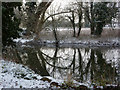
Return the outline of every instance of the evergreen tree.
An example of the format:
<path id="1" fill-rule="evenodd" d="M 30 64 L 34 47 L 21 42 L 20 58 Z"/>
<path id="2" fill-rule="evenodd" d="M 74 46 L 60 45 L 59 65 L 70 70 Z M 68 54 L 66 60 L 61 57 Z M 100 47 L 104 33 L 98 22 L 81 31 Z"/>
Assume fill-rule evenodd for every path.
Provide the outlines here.
<path id="1" fill-rule="evenodd" d="M 112 23 L 112 19 L 116 17 L 118 9 L 116 6 L 116 3 L 113 3 L 104 2 L 100 3 L 96 3 L 94 6 L 95 21 L 96 29 L 94 33 L 96 35 L 101 35 L 102 31 L 103 31 L 103 27 L 107 24 L 111 24 Z"/>
<path id="2" fill-rule="evenodd" d="M 112 22 L 112 20 L 114 17 L 115 19 L 118 11 L 118 7 L 116 7 L 116 3 L 114 2 L 89 2 L 91 3 L 87 3 L 87 5 L 84 9 L 85 13 L 85 15 L 90 24 L 91 34 L 92 35 L 96 35 L 100 36 L 103 30 L 103 27 L 108 24 L 111 24 Z"/>
<path id="3" fill-rule="evenodd" d="M 19 33 L 22 31 L 19 27 L 20 21 L 20 20 L 15 17 L 14 8 L 18 7 L 20 11 L 20 6 L 23 4 L 20 2 L 3 2 L 2 5 L 2 41 L 3 47 L 11 45 L 15 45 L 14 41 L 12 40 L 20 37 Z"/>

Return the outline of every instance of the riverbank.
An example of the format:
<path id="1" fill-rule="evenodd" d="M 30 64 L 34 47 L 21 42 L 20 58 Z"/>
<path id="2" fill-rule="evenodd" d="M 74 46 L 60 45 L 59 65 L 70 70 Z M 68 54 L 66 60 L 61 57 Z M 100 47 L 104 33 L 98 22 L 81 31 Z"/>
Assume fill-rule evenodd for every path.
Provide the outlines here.
<path id="1" fill-rule="evenodd" d="M 80 90 L 78 89 L 84 90 L 82 89 L 87 90 L 89 90 L 91 88 L 97 88 L 105 90 L 107 89 L 112 90 L 119 90 L 119 88 L 120 86 L 114 85 L 107 85 L 103 87 L 104 86 L 94 86 L 94 84 L 88 83 L 80 83 L 74 80 L 71 82 L 70 82 L 63 80 L 58 80 L 53 78 L 49 76 L 47 76 L 43 77 L 39 75 L 34 73 L 34 71 L 33 71 L 26 66 L 19 64 L 17 64 L 13 62 L 4 60 L 0 60 L 0 89 L 5 88 L 43 88 L 52 89 L 50 88 L 56 89 L 60 88 L 65 89 L 70 88 L 68 89 L 77 90 L 75 89 Z"/>
<path id="2" fill-rule="evenodd" d="M 120 38 L 103 39 L 99 38 L 100 39 L 87 39 L 81 40 L 77 38 L 73 38 L 75 37 L 63 40 L 59 40 L 56 44 L 56 41 L 54 40 L 41 40 L 35 41 L 32 39 L 21 39 L 23 38 L 14 40 L 17 42 L 18 46 L 20 45 L 24 46 L 28 45 L 33 46 L 35 45 L 40 46 L 55 47 L 57 46 L 58 47 L 73 47 L 78 48 L 83 47 L 88 48 L 86 47 L 91 48 L 105 48 L 103 47 L 108 48 L 120 48 Z"/>
<path id="3" fill-rule="evenodd" d="M 49 76 L 41 76 L 37 74 L 26 66 L 25 66 L 21 64 L 17 64 L 11 61 L 15 61 L 13 59 L 10 61 L 4 60 L 1 60 L 0 63 L 0 88 L 50 88 L 63 88 L 61 89 L 65 88 L 65 89 L 69 88 L 76 89 L 85 88 L 85 90 L 93 88 L 105 89 L 114 90 L 118 90 L 119 88 L 119 86 L 111 84 L 110 85 L 105 83 L 105 85 L 103 86 L 96 86 L 95 83 L 91 83 L 90 81 L 83 83 L 79 83 L 79 81 L 77 81 L 70 79 L 69 80 L 62 78 L 64 79 L 55 79 Z M 50 32 L 52 36 L 49 37 L 49 36 L 42 34 L 41 38 L 37 41 L 34 41 L 34 38 L 25 38 L 27 37 L 17 39 L 15 40 L 18 48 L 19 50 L 21 46 L 25 47 L 27 46 L 34 47 L 43 47 L 41 46 L 49 47 L 67 47 L 77 48 L 77 49 L 82 47 L 93 48 L 99 48 L 99 51 L 102 47 L 105 48 L 120 48 L 120 37 L 102 37 L 88 36 L 86 35 L 78 37 L 72 37 L 72 33 L 70 36 L 66 34 L 67 32 L 60 38 L 60 32 L 59 34 L 59 38 L 57 44 L 55 40 L 54 39 L 54 35 L 53 37 L 52 32 Z M 103 56 L 101 52 L 93 51 L 87 53 L 91 56 L 97 56 L 93 54 L 96 54 L 96 52 L 99 58 L 99 55 Z M 77 52 L 78 51 L 80 56 L 80 52 L 82 54 L 84 53 L 79 51 L 81 50 L 75 50 L 74 48 L 74 56 L 78 55 Z M 31 49 L 30 53 L 32 50 L 33 52 L 29 54 L 29 51 L 28 54 L 32 57 L 34 50 Z M 39 49 L 35 49 L 35 53 L 37 53 L 40 48 Z M 49 52 L 48 47 L 46 50 L 49 54 L 50 53 L 52 52 Z M 100 58 L 99 61 L 101 60 L 105 60 L 106 59 Z M 26 55 L 25 50 L 22 53 Z M 92 61 L 92 59 L 86 59 L 90 61 Z M 118 58 L 116 54 L 116 57 L 118 61 Z M 33 59 L 33 62 L 35 62 L 35 59 Z M 70 59 L 67 59 L 64 61 L 68 60 Z M 111 51 L 109 51 L 108 54 L 110 54 L 109 52 Z M 48 33 L 47 33 L 48 35 L 50 34 Z M 87 50 L 84 51 L 87 52 Z M 72 57 L 72 55 L 69 56 Z M 56 51 L 57 53 L 57 48 Z M 113 55 L 113 53 L 111 54 L 112 55 Z M 46 55 L 48 54 L 43 54 Z M 111 60 L 114 58 L 110 59 Z M 95 65 L 97 66 L 96 63 Z M 84 55 L 83 57 L 85 57 Z M 101 80 L 100 82 L 102 82 Z M 44 37 L 46 38 L 43 38 Z M 7 53 L 6 54 L 7 56 Z"/>
<path id="4" fill-rule="evenodd" d="M 67 86 L 65 84 L 64 80 L 61 80 L 55 79 L 49 76 L 44 76 L 44 77 L 37 74 L 35 74 L 35 72 L 28 68 L 28 67 L 21 64 L 17 64 L 13 62 L 4 60 L 0 60 L 0 89 L 5 88 L 49 88 L 47 89 L 54 88 L 67 88 Z M 75 87 L 84 86 L 86 88 L 90 87 L 89 86 L 88 84 L 80 83 L 76 81 L 72 81 L 72 83 L 74 86 Z"/>
<path id="5" fill-rule="evenodd" d="M 54 35 L 52 31 L 42 31 L 40 34 L 40 40 L 39 38 L 36 42 L 33 37 L 30 38 L 29 36 L 29 38 L 24 36 L 24 37 L 14 40 L 19 43 L 17 44 L 23 45 L 21 44 L 31 45 L 38 44 L 36 45 L 47 46 L 53 46 L 51 47 L 58 45 L 56 46 L 63 47 L 120 47 L 120 31 L 119 29 L 115 30 L 111 30 L 108 28 L 103 30 L 103 32 L 101 36 L 102 37 L 92 36 L 90 34 L 90 29 L 88 28 L 82 28 L 81 32 L 79 37 L 73 37 L 73 30 L 69 29 L 71 30 L 58 30 L 56 31 L 57 35 L 57 37 L 58 41 L 56 42 Z"/>

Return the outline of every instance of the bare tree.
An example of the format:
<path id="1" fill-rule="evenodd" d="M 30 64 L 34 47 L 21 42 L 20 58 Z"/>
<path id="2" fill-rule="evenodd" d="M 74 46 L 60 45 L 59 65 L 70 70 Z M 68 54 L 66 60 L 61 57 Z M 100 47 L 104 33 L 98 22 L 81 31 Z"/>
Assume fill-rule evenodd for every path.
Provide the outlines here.
<path id="1" fill-rule="evenodd" d="M 95 24 L 94 20 L 95 16 L 93 10 L 94 9 L 93 4 L 95 3 L 91 2 L 90 3 L 86 3 L 86 7 L 82 7 L 84 8 L 85 15 L 87 18 L 90 24 L 91 34 L 92 36 L 94 34 L 95 28 Z"/>
<path id="2" fill-rule="evenodd" d="M 73 37 L 77 36 L 76 35 L 75 26 L 75 14 L 74 10 L 71 10 L 69 11 L 73 14 L 70 16 L 66 16 L 68 17 L 72 24 L 73 30 L 74 30 Z"/>
<path id="3" fill-rule="evenodd" d="M 81 31 L 82 25 L 83 13 L 82 9 L 83 3 L 84 2 L 77 2 L 77 4 L 78 10 L 77 10 L 79 22 L 78 20 L 78 26 L 79 28 L 77 36 L 79 36 Z"/>
<path id="4" fill-rule="evenodd" d="M 46 11 L 53 1 L 54 0 L 46 0 L 46 2 L 42 1 L 37 5 L 37 2 L 27 2 L 23 8 L 22 15 L 24 15 L 24 19 L 27 29 L 27 35 L 30 35 L 32 31 L 34 34 L 35 32 L 36 38 L 34 39 L 39 39 L 39 34 L 42 29 L 42 27 L 44 24 L 45 17 L 45 13 Z"/>
<path id="5" fill-rule="evenodd" d="M 52 22 L 53 32 L 56 42 L 56 46 L 57 46 L 59 41 L 58 40 L 57 34 L 56 30 L 57 32 L 57 28 L 55 24 L 55 20 L 53 16 L 52 18 Z"/>
<path id="6" fill-rule="evenodd" d="M 76 22 L 78 18 L 78 29 L 79 27 L 77 35 L 78 37 L 80 34 L 80 33 L 82 26 L 83 13 L 82 9 L 83 5 L 83 2 L 78 2 L 78 1 L 69 5 L 73 6 L 71 7 L 66 8 L 70 11 L 71 11 L 71 16 L 67 16 L 71 22 L 72 23 L 73 31 L 74 29 L 73 37 L 76 37 L 76 27 L 75 29 L 76 26 Z"/>
<path id="7" fill-rule="evenodd" d="M 37 5 L 36 2 L 27 2 L 25 6 L 26 7 L 24 7 L 22 12 L 25 17 L 24 18 L 25 24 L 26 22 L 27 31 L 27 35 L 29 35 L 32 33 L 30 32 L 35 33 L 35 40 L 38 40 L 40 36 L 41 35 L 39 35 L 42 30 L 43 30 L 43 26 L 48 19 L 51 18 L 52 18 L 53 21 L 55 21 L 53 17 L 57 15 L 59 15 L 65 13 L 70 13 L 66 11 L 61 12 L 57 12 L 50 14 L 46 17 L 45 18 L 46 11 L 53 1 L 54 0 L 48 0 L 48 2 L 42 2 Z M 57 32 L 54 32 L 55 37 L 55 38 L 58 42 L 57 38 L 57 34 L 55 34 Z"/>

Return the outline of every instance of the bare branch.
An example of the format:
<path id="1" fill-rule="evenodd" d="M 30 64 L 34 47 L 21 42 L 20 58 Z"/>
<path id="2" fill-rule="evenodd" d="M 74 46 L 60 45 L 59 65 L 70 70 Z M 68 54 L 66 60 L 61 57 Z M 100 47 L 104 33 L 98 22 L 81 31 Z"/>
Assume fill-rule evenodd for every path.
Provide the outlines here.
<path id="1" fill-rule="evenodd" d="M 53 16 L 65 13 L 70 13 L 70 10 L 69 12 L 67 11 L 63 12 L 61 12 L 53 14 L 47 17 L 44 21 L 45 23 L 50 17 L 54 17 Z"/>

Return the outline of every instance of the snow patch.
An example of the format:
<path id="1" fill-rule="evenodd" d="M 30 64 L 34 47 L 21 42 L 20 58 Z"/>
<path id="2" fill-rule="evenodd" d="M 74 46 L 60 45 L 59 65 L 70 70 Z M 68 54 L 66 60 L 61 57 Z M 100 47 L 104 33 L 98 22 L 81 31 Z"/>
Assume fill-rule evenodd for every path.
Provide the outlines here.
<path id="1" fill-rule="evenodd" d="M 32 39 L 28 39 L 18 38 L 13 40 L 16 42 L 19 42 L 24 43 L 29 42 L 34 40 Z"/>
<path id="2" fill-rule="evenodd" d="M 22 64 L 17 64 L 13 62 L 10 61 L 0 60 L 0 89 L 5 88 L 50 88 L 51 86 L 50 84 L 52 83 L 45 81 L 40 80 L 45 77 L 43 77 L 37 74 L 26 66 L 20 65 Z M 55 79 L 49 76 L 44 76 L 47 78 L 51 80 L 51 82 L 55 82 L 59 84 L 60 85 L 61 85 L 65 82 L 63 81 L 65 80 Z M 89 86 L 86 84 L 80 83 L 74 80 L 74 83 L 77 83 L 78 85 L 82 85 Z"/>
<path id="3" fill-rule="evenodd" d="M 22 65 L 18 64 L 8 61 L 0 60 L 0 89 L 3 88 L 46 88 L 50 87 L 50 83 L 45 82 L 39 79 L 43 78 L 39 75 L 34 73 L 34 71 L 33 71 L 27 67 Z M 34 78 L 35 77 L 37 78 Z"/>

